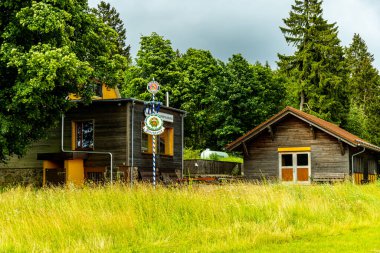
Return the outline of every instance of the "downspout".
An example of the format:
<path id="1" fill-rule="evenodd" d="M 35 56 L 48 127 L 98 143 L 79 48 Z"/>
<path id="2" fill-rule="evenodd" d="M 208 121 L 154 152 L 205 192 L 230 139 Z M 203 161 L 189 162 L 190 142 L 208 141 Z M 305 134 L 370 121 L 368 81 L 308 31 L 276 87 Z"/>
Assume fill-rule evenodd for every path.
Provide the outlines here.
<path id="1" fill-rule="evenodd" d="M 359 152 L 352 155 L 351 165 L 351 169 L 353 184 L 355 184 L 354 173 L 354 156 L 356 156 L 364 152 L 365 152 L 366 148 L 364 147 L 363 146 L 363 150 Z"/>
<path id="2" fill-rule="evenodd" d="M 103 154 L 110 155 L 110 173 L 111 171 L 110 179 L 111 185 L 113 182 L 113 155 L 111 152 L 93 151 L 75 151 L 69 150 L 71 151 L 64 150 L 64 118 L 65 118 L 64 114 L 62 114 L 61 131 L 61 151 L 64 153 L 79 153 L 98 154 Z"/>
<path id="3" fill-rule="evenodd" d="M 133 179 L 134 161 L 134 116 L 135 106 L 135 102 L 133 99 L 132 104 L 132 108 L 131 125 L 131 159 L 130 176 L 130 186 L 132 189 L 133 183 Z"/>
<path id="4" fill-rule="evenodd" d="M 185 113 L 181 115 L 182 124 L 181 129 L 182 133 L 181 137 L 182 136 L 181 144 L 182 146 L 181 151 L 182 149 L 181 168 L 181 179 L 183 179 L 184 163 L 184 118 L 186 117 L 186 113 Z"/>

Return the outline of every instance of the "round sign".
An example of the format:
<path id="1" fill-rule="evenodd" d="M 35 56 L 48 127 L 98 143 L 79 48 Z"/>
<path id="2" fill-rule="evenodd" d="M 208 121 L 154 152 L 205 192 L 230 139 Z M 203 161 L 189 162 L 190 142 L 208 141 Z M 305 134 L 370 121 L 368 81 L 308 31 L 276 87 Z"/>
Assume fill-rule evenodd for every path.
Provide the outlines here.
<path id="1" fill-rule="evenodd" d="M 145 125 L 143 129 L 145 133 L 152 135 L 158 135 L 164 132 L 163 121 L 161 117 L 157 114 L 151 114 L 145 118 Z"/>
<path id="2" fill-rule="evenodd" d="M 155 94 L 160 90 L 160 86 L 158 82 L 154 81 L 150 81 L 152 82 L 149 82 L 147 86 L 147 90 L 154 95 Z"/>

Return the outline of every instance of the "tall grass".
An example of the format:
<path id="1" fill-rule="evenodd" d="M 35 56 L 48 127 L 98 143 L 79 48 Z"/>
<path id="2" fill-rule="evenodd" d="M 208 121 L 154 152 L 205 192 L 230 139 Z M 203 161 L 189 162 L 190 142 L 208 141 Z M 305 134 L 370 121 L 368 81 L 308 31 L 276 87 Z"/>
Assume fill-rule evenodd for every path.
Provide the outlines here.
<path id="1" fill-rule="evenodd" d="M 239 184 L 235 185 L 213 186 L 205 185 L 174 188 L 158 187 L 154 189 L 149 185 L 137 185 L 132 189 L 122 186 L 95 188 L 60 188 L 48 189 L 16 188 L 8 189 L 0 193 L 0 252 L 238 252 L 250 252 L 255 249 L 270 249 L 269 245 L 278 245 L 297 239 L 325 236 L 333 236 L 367 227 L 380 227 L 380 185 L 355 186 L 350 184 L 337 185 L 301 186 Z"/>

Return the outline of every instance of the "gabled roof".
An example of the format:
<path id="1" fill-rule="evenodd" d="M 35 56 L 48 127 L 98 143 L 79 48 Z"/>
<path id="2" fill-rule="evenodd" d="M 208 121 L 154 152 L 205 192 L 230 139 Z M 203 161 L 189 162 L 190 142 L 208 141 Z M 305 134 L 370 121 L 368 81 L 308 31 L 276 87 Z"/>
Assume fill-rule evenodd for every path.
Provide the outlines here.
<path id="1" fill-rule="evenodd" d="M 245 142 L 257 135 L 268 127 L 277 122 L 289 114 L 295 116 L 303 121 L 308 123 L 312 126 L 317 128 L 321 130 L 354 147 L 363 146 L 369 149 L 374 150 L 380 152 L 380 148 L 343 129 L 336 125 L 314 116 L 289 106 L 287 107 L 275 115 L 248 132 L 244 135 L 240 137 L 226 146 L 227 150 L 232 150 L 236 148 Z"/>

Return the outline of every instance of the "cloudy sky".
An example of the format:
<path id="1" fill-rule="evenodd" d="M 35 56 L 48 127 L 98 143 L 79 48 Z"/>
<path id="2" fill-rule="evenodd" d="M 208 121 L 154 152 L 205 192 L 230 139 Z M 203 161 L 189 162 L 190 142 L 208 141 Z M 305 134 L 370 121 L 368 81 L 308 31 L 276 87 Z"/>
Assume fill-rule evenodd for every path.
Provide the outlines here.
<path id="1" fill-rule="evenodd" d="M 189 1 L 171 0 L 105 0 L 118 10 L 124 22 L 127 32 L 127 43 L 131 45 L 131 52 L 134 57 L 138 49 L 141 35 L 148 35 L 155 32 L 172 42 L 173 48 L 185 52 L 189 47 L 210 50 L 215 57 L 225 61 L 233 54 L 240 53 L 252 63 L 259 61 L 263 63 L 268 61 L 271 66 L 276 67 L 277 53 L 290 54 L 293 49 L 287 45 L 279 27 L 283 25 L 282 18 L 287 18 L 294 0 L 193 0 Z M 339 27 L 339 37 L 343 46 L 348 46 L 351 42 L 354 33 L 359 33 L 366 43 L 370 53 L 374 54 L 375 59 L 374 66 L 380 69 L 380 1 L 376 0 L 323 0 L 324 18 L 331 23 L 336 22 Z M 89 0 L 89 6 L 94 7 L 101 1 L 97 0 Z"/>

